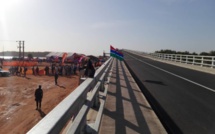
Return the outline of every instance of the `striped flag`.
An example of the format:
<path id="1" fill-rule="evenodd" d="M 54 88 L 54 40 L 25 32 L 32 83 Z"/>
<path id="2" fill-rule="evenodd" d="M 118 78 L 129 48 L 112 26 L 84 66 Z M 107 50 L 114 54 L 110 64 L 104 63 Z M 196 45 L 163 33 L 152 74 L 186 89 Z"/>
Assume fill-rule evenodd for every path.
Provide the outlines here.
<path id="1" fill-rule="evenodd" d="M 67 53 L 64 53 L 62 57 L 62 64 L 64 64 L 64 61 L 67 56 Z"/>
<path id="2" fill-rule="evenodd" d="M 122 61 L 123 59 L 124 61 L 124 57 L 122 52 L 115 48 L 111 45 L 110 46 L 110 54 L 111 56 L 116 58 Z"/>

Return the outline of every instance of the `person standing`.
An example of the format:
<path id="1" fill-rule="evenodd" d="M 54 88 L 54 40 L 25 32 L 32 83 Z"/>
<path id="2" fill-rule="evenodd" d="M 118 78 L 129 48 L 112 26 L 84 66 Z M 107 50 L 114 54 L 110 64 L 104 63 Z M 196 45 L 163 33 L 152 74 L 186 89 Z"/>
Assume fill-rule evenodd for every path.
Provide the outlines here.
<path id="1" fill-rule="evenodd" d="M 51 70 L 52 75 L 54 75 L 54 72 L 55 68 L 53 64 L 52 63 Z"/>
<path id="2" fill-rule="evenodd" d="M 54 73 L 55 81 L 55 85 L 58 85 L 57 81 L 58 79 L 58 73 L 59 71 L 57 66 L 55 69 L 55 75 Z"/>
<path id="3" fill-rule="evenodd" d="M 33 65 L 32 70 L 32 74 L 35 75 L 35 69 Z"/>
<path id="4" fill-rule="evenodd" d="M 43 91 L 41 87 L 41 85 L 39 85 L 39 88 L 35 90 L 35 96 L 36 106 L 36 110 L 41 109 L 41 104 L 43 96 Z"/>
<path id="5" fill-rule="evenodd" d="M 47 75 L 49 75 L 49 66 L 47 66 Z"/>
<path id="6" fill-rule="evenodd" d="M 26 73 L 28 69 L 25 65 L 24 70 L 24 77 L 26 77 Z"/>
<path id="7" fill-rule="evenodd" d="M 39 75 L 39 67 L 37 65 L 36 70 L 36 75 Z"/>
<path id="8" fill-rule="evenodd" d="M 49 75 L 49 67 L 47 65 L 45 68 L 45 74 L 48 75 Z"/>
<path id="9" fill-rule="evenodd" d="M 93 78 L 95 73 L 95 69 L 93 65 L 91 60 L 89 58 L 88 60 L 85 72 L 85 76 L 90 77 L 88 78 Z"/>
<path id="10" fill-rule="evenodd" d="M 20 65 L 20 71 L 19 69 L 20 75 L 21 77 L 22 73 L 22 67 Z"/>
<path id="11" fill-rule="evenodd" d="M 73 67 L 73 74 L 75 74 L 76 76 L 77 64 L 76 62 Z"/>

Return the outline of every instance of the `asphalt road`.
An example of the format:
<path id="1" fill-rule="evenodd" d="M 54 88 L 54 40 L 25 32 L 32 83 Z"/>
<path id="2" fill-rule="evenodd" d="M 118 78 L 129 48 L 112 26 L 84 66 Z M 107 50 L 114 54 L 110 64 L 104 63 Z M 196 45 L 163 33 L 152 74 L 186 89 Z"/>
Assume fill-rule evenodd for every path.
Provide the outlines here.
<path id="1" fill-rule="evenodd" d="M 148 99 L 155 111 L 156 112 L 169 133 L 199 134 L 215 134 L 215 75 L 205 73 L 176 66 L 167 64 L 138 56 L 124 52 L 124 60 L 128 67 L 132 72 L 138 84 Z"/>

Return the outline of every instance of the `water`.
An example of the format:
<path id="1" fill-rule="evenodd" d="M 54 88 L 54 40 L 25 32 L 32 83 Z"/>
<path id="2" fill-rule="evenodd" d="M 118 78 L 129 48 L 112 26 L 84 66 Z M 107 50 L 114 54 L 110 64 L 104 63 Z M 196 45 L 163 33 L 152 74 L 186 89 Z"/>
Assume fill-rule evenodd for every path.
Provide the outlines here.
<path id="1" fill-rule="evenodd" d="M 19 57 L 13 56 L 0 56 L 1 59 L 8 59 L 17 58 Z M 37 58 L 42 59 L 46 59 L 46 57 L 34 57 L 34 59 Z M 27 58 L 29 57 L 24 57 Z"/>
<path id="2" fill-rule="evenodd" d="M 12 59 L 14 57 L 12 56 L 0 56 L 0 58 L 8 59 Z M 18 58 L 17 56 L 16 58 Z"/>

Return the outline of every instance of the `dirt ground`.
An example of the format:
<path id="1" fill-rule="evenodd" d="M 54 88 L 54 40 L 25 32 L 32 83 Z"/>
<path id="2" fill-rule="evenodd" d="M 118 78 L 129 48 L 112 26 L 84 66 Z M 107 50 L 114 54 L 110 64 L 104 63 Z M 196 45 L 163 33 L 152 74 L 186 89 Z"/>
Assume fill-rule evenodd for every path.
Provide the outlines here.
<path id="1" fill-rule="evenodd" d="M 68 95 L 78 86 L 79 80 L 78 75 L 73 75 L 70 77 L 63 76 L 59 76 L 58 83 L 58 87 L 54 82 L 54 76 L 41 76 L 27 75 L 27 77 L 14 76 L 6 77 L 0 77 L 0 134 L 23 134 L 27 132 L 47 114 Z M 41 111 L 36 110 L 36 105 L 35 101 L 34 92 L 38 86 L 38 85 L 42 85 L 43 92 L 44 92 Z"/>

